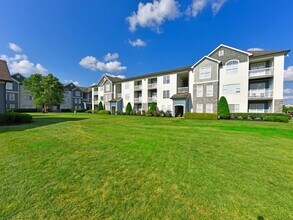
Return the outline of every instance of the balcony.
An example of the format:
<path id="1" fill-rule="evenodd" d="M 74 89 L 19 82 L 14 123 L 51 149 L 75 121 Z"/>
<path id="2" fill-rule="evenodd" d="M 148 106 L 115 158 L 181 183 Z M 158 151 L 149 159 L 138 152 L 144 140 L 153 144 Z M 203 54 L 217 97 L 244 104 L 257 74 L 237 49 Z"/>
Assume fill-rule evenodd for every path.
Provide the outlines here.
<path id="1" fill-rule="evenodd" d="M 251 113 L 271 113 L 273 112 L 269 109 L 249 109 L 248 112 Z"/>
<path id="2" fill-rule="evenodd" d="M 272 77 L 274 74 L 274 67 L 270 67 L 268 68 L 263 68 L 259 69 L 249 70 L 249 77 L 252 78 L 257 78 L 268 77 Z"/>
<path id="3" fill-rule="evenodd" d="M 142 85 L 135 85 L 134 88 L 135 91 L 142 90 Z"/>
<path id="4" fill-rule="evenodd" d="M 150 83 L 152 84 L 148 84 L 148 89 L 157 89 L 157 83 Z"/>
<path id="5" fill-rule="evenodd" d="M 272 99 L 273 95 L 273 90 L 263 89 L 259 90 L 249 90 L 248 94 L 248 98 L 251 100 L 252 99 Z"/>
<path id="6" fill-rule="evenodd" d="M 148 102 L 157 102 L 157 97 L 155 96 L 151 97 L 148 97 Z"/>
<path id="7" fill-rule="evenodd" d="M 189 91 L 189 87 L 178 87 L 177 92 L 178 93 L 188 93 Z"/>
<path id="8" fill-rule="evenodd" d="M 118 98 L 122 98 L 122 94 L 121 93 L 117 93 L 116 97 Z"/>
<path id="9" fill-rule="evenodd" d="M 140 97 L 138 98 L 134 98 L 134 103 L 141 103 L 142 102 L 142 98 Z"/>

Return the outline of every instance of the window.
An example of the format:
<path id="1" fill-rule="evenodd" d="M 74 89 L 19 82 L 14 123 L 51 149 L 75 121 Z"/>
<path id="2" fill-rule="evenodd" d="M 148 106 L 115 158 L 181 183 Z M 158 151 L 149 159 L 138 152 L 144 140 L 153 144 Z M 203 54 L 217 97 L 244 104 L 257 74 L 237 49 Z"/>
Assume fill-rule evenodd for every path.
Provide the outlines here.
<path id="1" fill-rule="evenodd" d="M 236 94 L 240 93 L 240 84 L 226 84 L 228 85 L 223 85 L 223 95 L 232 94 Z"/>
<path id="2" fill-rule="evenodd" d="M 258 63 L 254 63 L 250 65 L 250 70 L 254 70 L 267 68 L 266 67 L 266 62 L 260 62 Z"/>
<path id="3" fill-rule="evenodd" d="M 210 79 L 211 77 L 211 66 L 207 66 L 209 67 L 201 67 L 199 70 L 199 79 Z"/>
<path id="4" fill-rule="evenodd" d="M 239 61 L 237 60 L 231 60 L 227 62 L 226 65 L 226 73 L 238 73 L 238 67 Z"/>
<path id="5" fill-rule="evenodd" d="M 9 101 L 15 101 L 15 94 L 9 94 Z"/>
<path id="6" fill-rule="evenodd" d="M 168 90 L 164 91 L 163 92 L 163 98 L 166 99 L 170 98 L 170 91 Z"/>
<path id="7" fill-rule="evenodd" d="M 9 108 L 11 109 L 15 109 L 15 104 L 9 104 Z"/>
<path id="8" fill-rule="evenodd" d="M 207 103 L 206 106 L 206 113 L 213 113 L 213 104 L 211 103 Z"/>
<path id="9" fill-rule="evenodd" d="M 111 90 L 111 84 L 106 84 L 105 87 L 105 92 L 110 92 Z"/>
<path id="10" fill-rule="evenodd" d="M 170 82 L 170 75 L 166 75 L 168 76 L 163 76 L 163 84 L 169 84 Z"/>
<path id="11" fill-rule="evenodd" d="M 240 109 L 240 105 L 238 104 L 229 104 L 229 109 L 231 113 L 239 113 Z"/>
<path id="12" fill-rule="evenodd" d="M 224 50 L 220 50 L 218 53 L 219 56 L 223 56 L 224 54 Z"/>
<path id="13" fill-rule="evenodd" d="M 100 101 L 103 101 L 103 96 L 101 96 L 100 99 Z"/>
<path id="14" fill-rule="evenodd" d="M 125 89 L 129 89 L 129 82 L 126 82 L 125 85 Z"/>
<path id="15" fill-rule="evenodd" d="M 128 101 L 129 101 L 130 97 L 130 95 L 129 94 L 125 94 L 125 100 Z"/>
<path id="16" fill-rule="evenodd" d="M 6 83 L 6 90 L 13 90 L 13 83 L 8 83 L 10 82 Z"/>
<path id="17" fill-rule="evenodd" d="M 203 86 L 197 86 L 197 97 L 203 97 Z"/>
<path id="18" fill-rule="evenodd" d="M 81 99 L 78 99 L 78 104 L 81 104 Z"/>
<path id="19" fill-rule="evenodd" d="M 23 100 L 32 100 L 32 96 L 30 95 L 25 94 L 24 96 L 23 94 Z"/>
<path id="20" fill-rule="evenodd" d="M 264 90 L 265 88 L 265 82 L 261 82 L 259 83 L 251 83 L 250 86 L 250 90 Z"/>
<path id="21" fill-rule="evenodd" d="M 203 104 L 197 104 L 196 108 L 197 106 L 196 111 L 198 113 L 202 113 L 203 111 Z"/>
<path id="22" fill-rule="evenodd" d="M 206 88 L 206 96 L 208 97 L 212 97 L 213 95 L 213 85 L 207 85 Z"/>
<path id="23" fill-rule="evenodd" d="M 74 99 L 74 103 L 77 104 L 77 99 Z"/>
<path id="24" fill-rule="evenodd" d="M 100 87 L 100 91 L 103 92 L 104 90 L 104 88 L 102 87 Z"/>
<path id="25" fill-rule="evenodd" d="M 80 91 L 76 91 L 75 94 L 76 96 L 80 96 Z"/>

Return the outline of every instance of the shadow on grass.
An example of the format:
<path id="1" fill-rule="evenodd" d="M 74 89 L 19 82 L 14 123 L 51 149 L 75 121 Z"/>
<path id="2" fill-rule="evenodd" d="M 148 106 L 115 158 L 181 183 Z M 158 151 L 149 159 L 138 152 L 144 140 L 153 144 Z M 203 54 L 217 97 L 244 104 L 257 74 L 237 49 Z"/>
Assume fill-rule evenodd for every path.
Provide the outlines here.
<path id="1" fill-rule="evenodd" d="M 38 117 L 34 117 L 32 123 L 16 125 L 2 126 L 0 126 L 0 134 L 2 133 L 9 132 L 22 131 L 39 127 L 41 127 L 56 124 L 67 122 L 72 122 L 79 121 L 87 119 L 88 118 L 81 118 L 63 117 L 48 117 L 36 116 Z"/>

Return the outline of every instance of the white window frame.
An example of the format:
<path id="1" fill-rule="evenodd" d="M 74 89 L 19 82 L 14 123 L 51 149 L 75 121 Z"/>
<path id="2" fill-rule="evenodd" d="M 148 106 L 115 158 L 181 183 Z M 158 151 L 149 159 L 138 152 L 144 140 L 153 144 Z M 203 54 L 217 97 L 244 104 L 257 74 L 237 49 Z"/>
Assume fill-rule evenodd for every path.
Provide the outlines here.
<path id="1" fill-rule="evenodd" d="M 169 99 L 170 97 L 170 90 L 167 90 L 163 91 L 163 99 Z"/>
<path id="2" fill-rule="evenodd" d="M 211 103 L 207 103 L 206 106 L 206 113 L 213 113 L 213 104 Z"/>
<path id="3" fill-rule="evenodd" d="M 207 85 L 206 88 L 206 97 L 213 97 L 213 85 Z"/>
<path id="4" fill-rule="evenodd" d="M 111 84 L 106 84 L 105 87 L 105 92 L 111 92 Z"/>
<path id="5" fill-rule="evenodd" d="M 197 104 L 196 107 L 196 112 L 199 113 L 203 113 L 203 104 Z"/>
<path id="6" fill-rule="evenodd" d="M 6 90 L 13 90 L 13 83 L 7 82 L 6 85 Z"/>
<path id="7" fill-rule="evenodd" d="M 205 67 L 201 67 L 199 70 L 199 79 L 210 79 L 211 77 L 211 73 L 212 69 L 211 66 L 207 66 Z"/>
<path id="8" fill-rule="evenodd" d="M 220 50 L 218 53 L 219 58 L 220 56 L 224 56 L 224 50 Z"/>
<path id="9" fill-rule="evenodd" d="M 202 85 L 198 85 L 197 88 L 197 97 L 203 97 L 203 86 Z"/>
<path id="10" fill-rule="evenodd" d="M 226 62 L 226 73 L 238 73 L 239 64 L 239 60 L 235 59 L 233 59 Z"/>
<path id="11" fill-rule="evenodd" d="M 170 75 L 166 75 L 164 76 L 163 77 L 163 84 L 170 84 Z"/>
<path id="12" fill-rule="evenodd" d="M 240 84 L 227 84 L 223 85 L 222 91 L 223 95 L 236 94 L 240 94 L 241 92 Z"/>
<path id="13" fill-rule="evenodd" d="M 15 101 L 15 94 L 11 93 L 9 93 L 9 101 Z"/>

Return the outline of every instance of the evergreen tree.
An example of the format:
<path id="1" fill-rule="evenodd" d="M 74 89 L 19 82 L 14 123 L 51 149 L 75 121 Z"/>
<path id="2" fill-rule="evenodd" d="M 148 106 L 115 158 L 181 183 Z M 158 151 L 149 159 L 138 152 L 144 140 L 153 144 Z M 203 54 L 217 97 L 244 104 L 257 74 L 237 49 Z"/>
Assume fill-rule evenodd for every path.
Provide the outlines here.
<path id="1" fill-rule="evenodd" d="M 100 100 L 98 107 L 97 111 L 98 109 L 98 111 L 103 110 L 104 110 L 103 104 Z"/>
<path id="2" fill-rule="evenodd" d="M 218 116 L 221 118 L 225 119 L 229 119 L 230 117 L 230 112 L 228 103 L 225 97 L 223 96 L 222 96 L 219 101 L 218 108 Z"/>
<path id="3" fill-rule="evenodd" d="M 132 106 L 130 102 L 129 101 L 126 107 L 126 114 L 129 115 L 130 115 L 130 114 L 132 110 Z"/>

